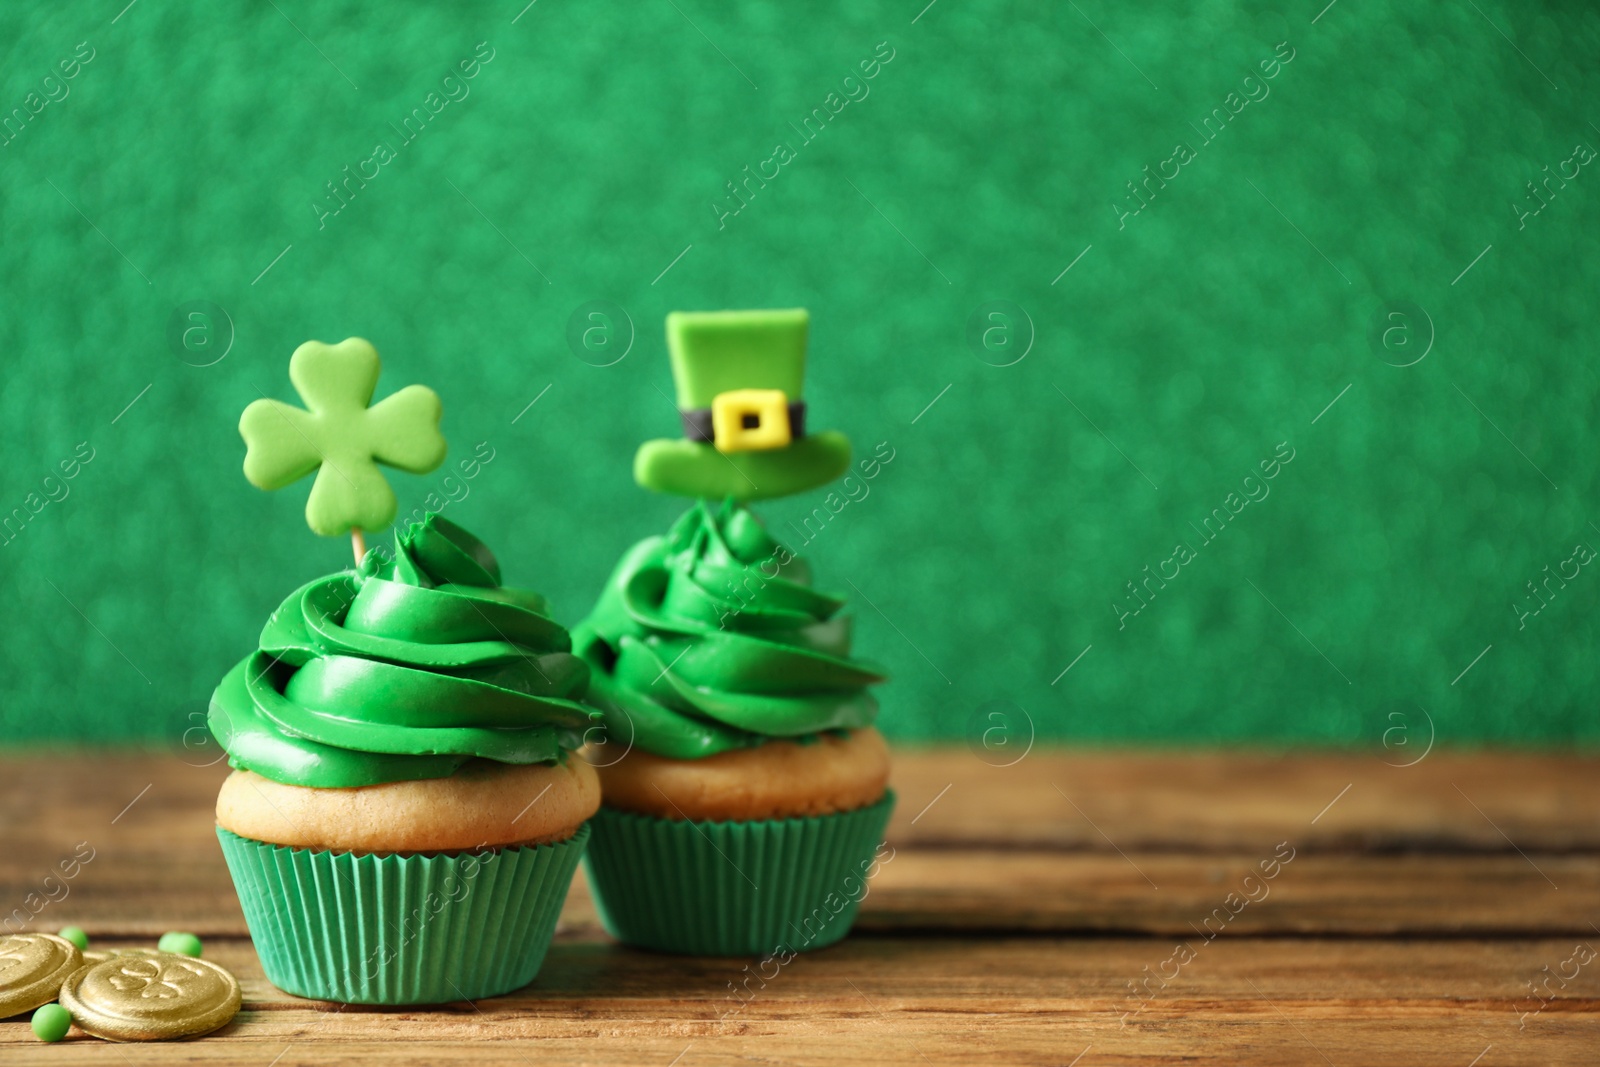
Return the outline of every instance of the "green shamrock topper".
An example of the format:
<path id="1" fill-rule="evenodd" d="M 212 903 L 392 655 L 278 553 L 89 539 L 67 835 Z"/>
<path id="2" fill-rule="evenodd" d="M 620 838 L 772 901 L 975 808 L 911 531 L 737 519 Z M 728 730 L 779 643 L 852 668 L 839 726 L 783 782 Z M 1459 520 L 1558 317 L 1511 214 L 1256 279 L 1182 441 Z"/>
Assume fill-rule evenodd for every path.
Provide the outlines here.
<path id="1" fill-rule="evenodd" d="M 320 468 L 306 505 L 306 519 L 312 531 L 325 537 L 385 528 L 395 517 L 398 501 L 376 465 L 380 463 L 413 473 L 427 473 L 442 464 L 448 446 L 438 428 L 442 405 L 434 390 L 413 384 L 369 407 L 382 367 L 374 345 L 361 338 L 349 338 L 335 346 L 311 340 L 296 348 L 289 365 L 289 377 L 309 410 L 265 398 L 250 403 L 241 416 L 239 429 L 248 447 L 243 470 L 250 483 L 267 491 L 285 487 Z"/>

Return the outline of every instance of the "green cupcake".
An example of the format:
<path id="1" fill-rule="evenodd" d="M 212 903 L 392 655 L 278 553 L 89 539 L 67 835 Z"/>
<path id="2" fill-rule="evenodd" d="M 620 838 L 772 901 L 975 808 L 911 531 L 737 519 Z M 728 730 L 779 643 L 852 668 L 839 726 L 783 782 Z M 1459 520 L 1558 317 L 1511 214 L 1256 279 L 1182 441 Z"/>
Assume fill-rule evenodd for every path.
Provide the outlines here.
<path id="1" fill-rule="evenodd" d="M 867 688 L 884 679 L 879 668 L 851 657 L 851 621 L 841 600 L 813 589 L 808 566 L 771 536 L 749 509 L 731 500 L 719 506 L 696 502 L 665 536 L 648 538 L 626 552 L 589 617 L 573 630 L 574 649 L 593 669 L 589 699 L 605 714 L 605 745 L 594 745 L 589 757 L 600 769 L 604 799 L 588 854 L 591 883 L 603 921 L 616 938 L 642 947 L 689 954 L 740 955 L 805 951 L 835 942 L 849 932 L 892 807 L 886 746 L 874 726 L 878 703 Z"/>
<path id="2" fill-rule="evenodd" d="M 218 835 L 267 978 L 284 990 L 306 997 L 374 1004 L 432 1003 L 497 995 L 527 984 L 539 970 L 598 805 L 598 781 L 592 768 L 572 755 L 598 716 L 583 700 L 590 672 L 538 593 L 501 586 L 499 565 L 485 545 L 457 525 L 433 515 L 397 535 L 393 559 L 374 548 L 358 568 L 317 579 L 291 594 L 267 621 L 256 650 L 231 670 L 214 693 L 208 722 L 236 768 L 218 796 Z"/>

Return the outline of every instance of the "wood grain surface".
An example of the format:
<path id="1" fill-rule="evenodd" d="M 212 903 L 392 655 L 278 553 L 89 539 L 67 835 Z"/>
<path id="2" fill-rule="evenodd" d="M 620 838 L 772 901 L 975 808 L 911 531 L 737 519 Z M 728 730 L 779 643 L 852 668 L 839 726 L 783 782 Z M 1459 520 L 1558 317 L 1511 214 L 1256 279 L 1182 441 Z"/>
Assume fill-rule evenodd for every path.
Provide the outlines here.
<path id="1" fill-rule="evenodd" d="M 892 852 L 864 903 L 855 935 L 838 947 L 798 958 L 763 986 L 739 960 L 674 958 L 626 949 L 606 937 L 580 873 L 544 969 L 532 985 L 510 996 L 431 1009 L 378 1010 L 306 1001 L 279 992 L 263 979 L 213 834 L 210 808 L 225 768 L 188 766 L 180 754 L 42 753 L 0 758 L 5 798 L 0 905 L 44 931 L 81 924 L 99 944 L 148 944 L 167 929 L 192 929 L 245 986 L 245 1011 L 222 1033 L 180 1045 L 114 1046 L 77 1033 L 56 1047 L 36 1043 L 23 1020 L 0 1021 L 0 1063 L 137 1063 L 338 1064 L 359 1062 L 596 1064 L 873 1063 L 1115 1064 L 1119 1063 L 1436 1064 L 1452 1067 L 1600 1062 L 1600 960 L 1571 971 L 1576 945 L 1600 946 L 1600 760 L 1550 755 L 1433 752 L 1411 768 L 1385 764 L 1394 756 L 1031 752 L 1011 767 L 994 767 L 963 749 L 897 753 Z M 89 850 L 94 856 L 63 880 L 58 865 Z"/>

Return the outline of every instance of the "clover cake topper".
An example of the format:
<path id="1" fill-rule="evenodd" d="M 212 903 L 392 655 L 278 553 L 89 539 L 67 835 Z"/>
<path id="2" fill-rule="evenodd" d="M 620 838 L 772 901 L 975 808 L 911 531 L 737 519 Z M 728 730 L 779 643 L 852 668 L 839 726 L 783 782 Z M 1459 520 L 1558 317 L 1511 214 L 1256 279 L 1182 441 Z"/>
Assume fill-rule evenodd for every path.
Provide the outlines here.
<path id="1" fill-rule="evenodd" d="M 264 490 L 280 490 L 314 471 L 318 472 L 306 505 L 306 520 L 312 531 L 324 537 L 351 533 L 358 563 L 364 553 L 363 530 L 380 530 L 392 523 L 399 504 L 378 467 L 379 463 L 412 473 L 427 473 L 442 464 L 448 446 L 438 427 L 442 410 L 438 394 L 423 385 L 409 385 L 369 407 L 382 367 L 374 345 L 358 337 L 332 345 L 312 340 L 299 346 L 290 358 L 289 376 L 306 409 L 263 397 L 246 406 L 238 427 L 247 447 L 243 473 L 252 484 Z"/>

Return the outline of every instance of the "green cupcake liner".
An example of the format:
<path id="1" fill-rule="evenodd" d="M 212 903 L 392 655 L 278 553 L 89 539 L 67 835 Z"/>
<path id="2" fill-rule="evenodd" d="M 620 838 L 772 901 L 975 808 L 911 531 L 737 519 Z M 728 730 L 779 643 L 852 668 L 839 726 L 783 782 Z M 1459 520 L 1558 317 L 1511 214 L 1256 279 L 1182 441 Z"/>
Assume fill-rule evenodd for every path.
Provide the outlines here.
<path id="1" fill-rule="evenodd" d="M 615 938 L 632 945 L 677 954 L 737 956 L 806 951 L 831 945 L 847 935 L 866 893 L 866 879 L 895 802 L 889 791 L 878 803 L 854 811 L 817 817 L 745 822 L 683 822 L 602 807 L 593 820 L 594 834 L 587 856 L 589 880 L 602 921 Z"/>
<path id="2" fill-rule="evenodd" d="M 299 996 L 352 1003 L 398 1005 L 448 1002 L 499 995 L 526 985 L 538 974 L 572 878 L 592 831 L 586 822 L 572 838 L 558 844 L 445 854 L 375 855 L 293 848 L 242 838 L 218 826 L 218 834 L 265 977 L 282 990 Z"/>

